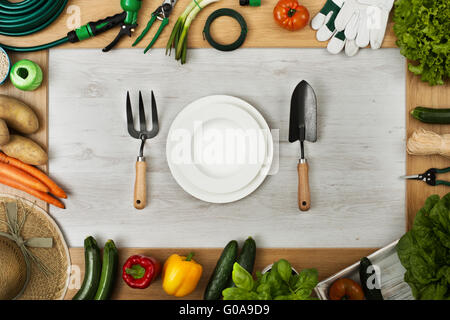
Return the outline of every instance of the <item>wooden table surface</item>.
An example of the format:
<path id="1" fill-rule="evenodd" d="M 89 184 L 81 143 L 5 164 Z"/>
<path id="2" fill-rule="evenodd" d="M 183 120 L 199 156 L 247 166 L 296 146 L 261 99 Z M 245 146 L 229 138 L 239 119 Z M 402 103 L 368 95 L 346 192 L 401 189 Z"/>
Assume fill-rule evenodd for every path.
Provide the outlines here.
<path id="1" fill-rule="evenodd" d="M 405 60 L 396 49 L 364 50 L 352 58 L 330 55 L 325 49 L 243 49 L 228 53 L 207 49 L 194 49 L 189 52 L 188 63 L 182 67 L 158 48 L 150 55 L 143 55 L 139 49 L 118 50 L 106 55 L 99 50 L 59 50 L 50 51 L 50 71 L 49 104 L 51 173 L 69 192 L 66 210 L 49 209 L 62 227 L 70 247 L 81 246 L 85 237 L 91 234 L 103 241 L 111 237 L 122 247 L 221 247 L 232 238 L 243 239 L 252 234 L 260 247 L 381 247 L 399 238 L 405 232 L 405 183 L 398 178 L 405 172 L 405 85 Z M 189 196 L 172 178 L 165 156 L 167 132 L 174 118 L 189 102 L 210 94 L 228 94 L 247 100 L 262 113 L 275 135 L 277 150 L 274 171 L 254 193 L 242 200 L 224 205 L 206 203 Z M 296 170 L 299 154 L 299 143 L 291 144 L 287 141 L 290 100 L 294 87 L 303 79 L 310 81 L 318 96 L 318 141 L 314 144 L 306 143 L 306 155 L 309 160 L 312 207 L 308 213 L 301 213 L 297 206 L 297 177 Z M 133 209 L 134 168 L 140 142 L 130 137 L 126 131 L 125 100 L 127 89 L 131 92 L 133 107 L 137 110 L 138 90 L 143 90 L 145 107 L 150 108 L 150 90 L 154 90 L 159 113 L 160 131 L 157 137 L 146 142 L 145 153 L 148 163 L 147 175 L 149 204 L 143 211 Z"/>
<path id="2" fill-rule="evenodd" d="M 199 299 L 203 299 L 204 291 L 222 250 L 221 248 L 192 248 L 188 250 L 181 248 L 166 248 L 162 249 L 154 248 L 123 248 L 119 250 L 119 269 L 117 273 L 115 282 L 116 286 L 111 297 L 113 299 L 130 300 L 191 299 L 195 300 Z M 128 257 L 134 254 L 141 254 L 154 257 L 162 263 L 173 253 L 187 255 L 190 251 L 195 253 L 194 260 L 203 265 L 203 273 L 198 285 L 193 293 L 183 298 L 178 298 L 167 295 L 162 288 L 162 281 L 160 275 L 147 289 L 133 289 L 127 286 L 121 278 L 121 267 Z M 287 259 L 297 271 L 307 268 L 317 268 L 319 273 L 319 279 L 321 280 L 330 276 L 356 262 L 362 257 L 367 256 L 376 250 L 372 248 L 348 248 L 340 250 L 322 248 L 316 249 L 292 249 L 279 248 L 275 249 L 257 249 L 255 265 L 255 269 L 260 271 L 265 267 L 274 262 L 280 259 Z M 75 295 L 81 284 L 84 277 L 84 250 L 81 248 L 71 248 L 70 252 L 73 264 L 71 277 L 68 290 L 65 299 L 70 299 Z"/>
<path id="3" fill-rule="evenodd" d="M 440 134 L 450 134 L 450 126 L 446 125 L 436 125 L 426 124 L 419 121 L 410 116 L 411 110 L 418 106 L 437 108 L 450 108 L 450 83 L 447 82 L 446 85 L 430 87 L 427 83 L 421 82 L 419 77 L 415 76 L 408 72 L 406 80 L 407 99 L 406 104 L 407 138 L 416 130 L 420 128 L 433 131 Z M 407 226 L 409 230 L 412 226 L 416 212 L 423 206 L 427 197 L 433 194 L 439 194 L 441 197 L 450 192 L 450 188 L 445 186 L 430 186 L 420 181 L 408 181 L 406 199 L 408 205 L 406 213 L 407 219 Z M 431 168 L 445 168 L 450 166 L 450 159 L 440 156 L 415 156 L 407 155 L 407 174 L 410 175 L 422 173 Z M 440 175 L 440 179 L 450 181 L 450 174 Z"/>
<path id="4" fill-rule="evenodd" d="M 111 31 L 101 36 L 78 44 L 76 48 L 96 48 L 88 51 L 56 50 L 50 53 L 50 129 L 39 132 L 33 137 L 45 147 L 50 136 L 51 174 L 71 192 L 67 211 L 51 210 L 66 236 L 70 246 L 81 246 L 83 237 L 93 233 L 100 241 L 113 237 L 119 246 L 166 247 L 221 247 L 231 238 L 242 240 L 248 235 L 254 235 L 260 247 L 361 247 L 341 249 L 263 249 L 259 251 L 258 267 L 262 267 L 275 257 L 288 256 L 301 267 L 318 266 L 321 278 L 327 276 L 374 250 L 363 247 L 380 247 L 401 236 L 428 195 L 433 193 L 446 194 L 445 187 L 433 189 L 410 181 L 407 185 L 407 222 L 405 226 L 405 185 L 396 178 L 405 171 L 404 141 L 406 135 L 422 124 L 408 118 L 408 111 L 419 104 L 437 107 L 449 107 L 448 86 L 430 88 L 408 73 L 405 86 L 405 63 L 396 50 L 365 50 L 353 58 L 329 55 L 323 50 L 299 49 L 258 49 L 225 54 L 210 50 L 189 50 L 189 65 L 181 67 L 158 50 L 142 59 L 141 50 L 117 51 L 103 56 L 98 49 L 110 42 L 117 32 Z M 158 106 L 163 106 L 162 118 L 166 131 L 177 112 L 190 101 L 207 94 L 201 89 L 206 85 L 212 92 L 237 95 L 249 101 L 261 111 L 272 128 L 279 129 L 277 149 L 280 160 L 275 165 L 274 174 L 251 196 L 234 204 L 219 206 L 202 203 L 183 193 L 171 177 L 164 159 L 164 138 L 157 137 L 148 149 L 151 162 L 149 173 L 152 206 L 140 215 L 131 209 L 134 152 L 138 147 L 124 131 L 124 90 L 157 89 Z M 287 143 L 288 98 L 297 81 L 303 79 L 310 81 L 318 93 L 321 127 L 318 144 L 307 146 L 307 153 L 315 165 L 311 173 L 313 200 L 317 207 L 308 214 L 299 214 L 294 204 L 296 181 L 292 164 L 298 156 L 298 148 Z M 188 46 L 200 48 L 210 46 L 202 39 L 201 32 L 208 13 L 222 6 L 238 9 L 246 18 L 250 32 L 243 47 L 259 48 L 264 47 L 315 48 L 327 45 L 315 41 L 315 32 L 308 27 L 295 34 L 276 27 L 272 17 L 272 8 L 276 1 L 265 1 L 260 8 L 242 8 L 233 0 L 223 0 L 205 9 L 193 25 Z M 107 0 L 98 0 L 95 6 L 88 0 L 71 0 L 66 12 L 49 28 L 33 36 L 14 39 L 14 45 L 29 45 L 50 41 L 85 22 L 119 12 L 120 6 Z M 37 110 L 46 129 L 46 87 L 32 93 L 17 93 L 7 84 L 1 88 L 1 93 L 9 93 L 31 103 L 39 103 Z M 448 161 L 439 157 L 406 157 L 407 174 L 436 166 L 448 165 Z M 240 30 L 225 17 L 212 26 L 219 40 L 227 42 L 235 38 Z M 127 249 L 121 249 L 121 259 L 136 251 L 149 252 L 163 259 L 171 252 L 184 249 Z M 198 249 L 209 273 L 221 249 Z M 139 34 L 156 4 L 146 1 L 141 12 Z M 134 296 L 123 286 L 116 298 L 152 298 L 152 290 Z M 325 1 L 304 0 L 313 17 Z M 383 48 L 396 47 L 390 22 Z M 44 53 L 26 55 L 45 66 L 48 54 Z M 171 17 L 171 25 L 188 1 L 180 0 Z M 73 261 L 82 265 L 82 249 L 72 248 Z M 166 30 L 154 47 L 164 47 L 170 32 Z M 129 47 L 133 39 L 125 39 L 119 47 Z M 424 126 L 446 134 L 446 128 Z M 0 36 L 0 42 L 12 44 L 11 40 Z M 138 47 L 144 47 L 154 31 Z M 406 94 L 406 131 L 405 124 L 405 88 Z M 201 298 L 201 288 L 194 295 Z"/>
<path id="5" fill-rule="evenodd" d="M 327 43 L 315 41 L 315 31 L 311 29 L 309 25 L 300 31 L 294 32 L 283 29 L 277 25 L 273 18 L 273 9 L 278 0 L 263 0 L 261 7 L 240 6 L 238 0 L 221 0 L 204 8 L 191 25 L 188 41 L 189 47 L 202 48 L 210 48 L 208 42 L 204 40 L 202 32 L 207 18 L 216 9 L 224 7 L 238 10 L 246 21 L 249 31 L 243 47 L 326 47 Z M 53 41 L 65 36 L 70 31 L 91 21 L 95 21 L 121 12 L 120 2 L 116 0 L 95 0 L 95 6 L 91 0 L 69 0 L 66 10 L 56 21 L 43 31 L 34 35 L 11 39 L 0 36 L 0 42 L 20 46 L 26 46 Z M 211 30 L 217 41 L 225 43 L 233 42 L 240 35 L 240 26 L 230 18 L 222 17 L 212 24 Z M 146 26 L 151 14 L 162 2 L 144 0 L 138 15 L 138 27 L 133 37 L 121 41 L 117 46 L 123 48 L 129 48 L 136 38 Z M 74 44 L 65 44 L 65 48 L 103 48 L 112 41 L 118 33 L 118 28 L 114 29 L 90 39 Z M 178 17 L 184 10 L 190 0 L 178 0 L 169 18 L 170 22 L 155 44 L 155 48 L 165 47 L 171 31 Z M 323 6 L 326 0 L 301 0 L 301 4 L 309 10 L 311 19 Z M 395 47 L 395 37 L 390 21 L 383 47 Z M 141 48 L 146 48 L 161 23 L 157 22 L 143 40 L 137 45 Z"/>

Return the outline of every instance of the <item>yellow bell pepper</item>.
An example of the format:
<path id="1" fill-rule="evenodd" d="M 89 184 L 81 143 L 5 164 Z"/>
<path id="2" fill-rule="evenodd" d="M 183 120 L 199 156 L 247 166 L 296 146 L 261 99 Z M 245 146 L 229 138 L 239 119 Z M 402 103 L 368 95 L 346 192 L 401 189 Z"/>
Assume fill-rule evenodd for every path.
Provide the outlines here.
<path id="1" fill-rule="evenodd" d="M 165 262 L 162 273 L 163 284 L 163 288 L 166 293 L 178 297 L 183 297 L 193 292 L 195 289 L 200 279 L 203 270 L 202 266 L 193 260 L 192 259 L 194 253 L 191 253 L 186 257 L 175 254 L 171 255 Z"/>

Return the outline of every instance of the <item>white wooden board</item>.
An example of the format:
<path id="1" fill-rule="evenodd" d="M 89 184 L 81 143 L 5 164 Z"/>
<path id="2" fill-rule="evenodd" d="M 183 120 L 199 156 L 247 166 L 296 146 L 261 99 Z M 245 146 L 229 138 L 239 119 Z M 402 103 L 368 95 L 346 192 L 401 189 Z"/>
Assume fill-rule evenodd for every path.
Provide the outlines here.
<path id="1" fill-rule="evenodd" d="M 260 247 L 381 247 L 400 237 L 405 232 L 405 184 L 398 178 L 405 171 L 405 112 L 405 62 L 398 49 L 364 50 L 352 58 L 330 55 L 323 49 L 242 49 L 228 54 L 209 49 L 189 50 L 188 64 L 181 66 L 158 49 L 145 56 L 140 50 L 118 50 L 104 55 L 99 49 L 61 50 L 50 51 L 49 121 L 50 125 L 50 172 L 69 192 L 66 211 L 51 208 L 51 214 L 56 217 L 70 246 L 81 246 L 86 235 L 94 235 L 101 239 L 113 238 L 123 247 L 221 247 L 231 238 L 242 239 L 250 235 L 254 236 Z M 165 157 L 166 136 L 171 123 L 178 112 L 191 101 L 209 94 L 229 94 L 245 99 L 256 107 L 264 116 L 272 129 L 279 129 L 279 171 L 267 179 L 259 189 L 243 200 L 225 205 L 208 204 L 197 200 L 184 192 L 172 178 Z M 300 145 L 287 143 L 290 97 L 295 86 L 302 78 L 311 83 L 318 97 L 319 140 L 314 144 L 306 144 L 306 153 L 309 160 L 312 208 L 308 213 L 300 213 L 297 207 L 297 181 L 296 168 Z M 145 153 L 149 164 L 148 177 L 150 205 L 142 212 L 132 207 L 135 162 L 140 142 L 132 139 L 126 131 L 125 106 L 126 91 L 131 90 L 133 106 L 137 108 L 137 91 L 143 89 L 146 106 L 150 109 L 150 89 L 155 91 L 160 120 L 160 133 L 156 138 L 147 142 Z"/>

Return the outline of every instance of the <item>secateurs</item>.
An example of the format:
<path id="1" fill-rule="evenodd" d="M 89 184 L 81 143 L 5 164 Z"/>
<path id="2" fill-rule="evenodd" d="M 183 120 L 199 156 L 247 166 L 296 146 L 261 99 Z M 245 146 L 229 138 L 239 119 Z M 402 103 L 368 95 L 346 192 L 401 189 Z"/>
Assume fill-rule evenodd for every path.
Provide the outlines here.
<path id="1" fill-rule="evenodd" d="M 147 131 L 146 121 L 143 101 L 141 91 L 139 91 L 139 114 L 140 130 L 135 130 L 129 92 L 127 92 L 126 106 L 127 122 L 128 133 L 134 138 L 141 140 L 140 152 L 136 164 L 136 176 L 134 194 L 134 207 L 137 209 L 143 209 L 146 205 L 146 164 L 144 154 L 144 149 L 145 141 L 148 139 L 154 138 L 159 132 L 158 116 L 156 103 L 153 91 L 151 92 L 152 100 L 151 106 L 152 112 L 152 127 L 151 131 Z"/>
<path id="2" fill-rule="evenodd" d="M 146 53 L 154 44 L 163 30 L 165 26 L 169 23 L 169 16 L 171 12 L 177 1 L 178 0 L 164 0 L 161 6 L 160 6 L 152 13 L 151 18 L 146 27 L 141 34 L 132 45 L 133 46 L 137 45 L 145 36 L 148 32 L 153 24 L 157 20 L 161 20 L 161 24 L 149 45 L 145 48 L 144 53 Z"/>
<path id="3" fill-rule="evenodd" d="M 442 180 L 436 180 L 436 175 L 439 174 L 450 172 L 450 167 L 446 167 L 448 168 L 440 169 L 432 168 L 428 170 L 424 173 L 422 174 L 406 176 L 404 176 L 400 177 L 404 179 L 415 180 L 420 180 L 427 183 L 429 185 L 434 186 L 439 185 L 443 185 L 450 186 L 450 182 Z"/>

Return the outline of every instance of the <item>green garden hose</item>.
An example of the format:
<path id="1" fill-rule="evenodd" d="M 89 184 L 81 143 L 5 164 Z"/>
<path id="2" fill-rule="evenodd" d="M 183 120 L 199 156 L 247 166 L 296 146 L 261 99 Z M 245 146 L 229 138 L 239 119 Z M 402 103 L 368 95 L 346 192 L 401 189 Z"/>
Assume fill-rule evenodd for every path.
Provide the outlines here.
<path id="1" fill-rule="evenodd" d="M 45 28 L 58 18 L 63 11 L 68 1 L 69 0 L 26 0 L 16 3 L 9 2 L 8 0 L 0 0 L 0 35 L 11 36 L 23 36 L 32 34 Z M 43 50 L 51 48 L 69 41 L 67 36 L 58 40 L 45 44 L 32 47 L 17 47 L 0 44 L 5 49 L 12 51 L 23 52 L 27 52 Z"/>

